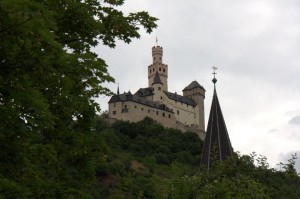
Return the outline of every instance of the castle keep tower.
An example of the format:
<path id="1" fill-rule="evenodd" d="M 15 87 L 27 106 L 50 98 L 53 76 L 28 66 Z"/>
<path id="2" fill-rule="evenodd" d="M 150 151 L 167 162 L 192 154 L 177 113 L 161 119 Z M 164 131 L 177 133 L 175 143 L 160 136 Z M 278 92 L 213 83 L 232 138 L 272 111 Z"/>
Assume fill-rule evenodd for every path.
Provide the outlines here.
<path id="1" fill-rule="evenodd" d="M 205 132 L 205 123 L 204 112 L 204 108 L 205 90 L 197 81 L 193 81 L 193 82 L 183 89 L 183 96 L 194 100 L 196 103 L 197 104 L 196 108 L 197 110 L 195 111 L 199 114 L 196 114 L 198 117 L 196 122 L 199 126 L 201 131 Z"/>
<path id="2" fill-rule="evenodd" d="M 148 67 L 148 86 L 151 87 L 154 82 L 154 79 L 157 72 L 159 76 L 163 85 L 162 86 L 162 90 L 164 91 L 168 91 L 168 66 L 162 62 L 163 54 L 163 48 L 159 46 L 154 46 L 153 48 L 152 46 L 152 51 L 153 63 L 149 66 Z"/>

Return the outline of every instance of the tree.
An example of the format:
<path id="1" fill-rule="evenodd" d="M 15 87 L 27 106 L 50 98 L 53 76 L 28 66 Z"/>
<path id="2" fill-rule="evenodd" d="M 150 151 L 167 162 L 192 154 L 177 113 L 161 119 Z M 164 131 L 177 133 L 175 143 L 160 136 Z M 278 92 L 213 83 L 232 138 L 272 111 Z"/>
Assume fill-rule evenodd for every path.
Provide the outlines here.
<path id="1" fill-rule="evenodd" d="M 109 89 L 103 87 L 101 83 L 114 81 L 107 71 L 107 64 L 90 49 L 100 43 L 111 47 L 115 47 L 115 40 L 119 39 L 129 43 L 131 39 L 140 37 L 138 31 L 142 26 L 149 34 L 155 26 L 156 18 L 152 17 L 145 12 L 132 13 L 126 16 L 117 8 L 123 4 L 125 0 L 83 0 L 63 0 L 59 1 L 41 0 L 1 0 L 0 5 L 0 128 L 0 157 L 1 161 L 0 170 L 0 197 L 7 198 L 33 198 L 52 197 L 56 198 L 81 197 L 90 197 L 90 191 L 95 180 L 94 171 L 96 166 L 105 160 L 106 145 L 95 132 L 95 115 L 99 108 L 93 99 L 100 94 L 110 94 Z"/>

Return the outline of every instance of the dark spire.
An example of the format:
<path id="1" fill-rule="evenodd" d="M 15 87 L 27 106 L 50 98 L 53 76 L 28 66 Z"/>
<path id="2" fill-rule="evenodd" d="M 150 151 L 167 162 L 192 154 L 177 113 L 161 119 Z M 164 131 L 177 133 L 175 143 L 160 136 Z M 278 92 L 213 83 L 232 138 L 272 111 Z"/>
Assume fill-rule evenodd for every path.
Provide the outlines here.
<path id="1" fill-rule="evenodd" d="M 215 85 L 217 81 L 215 77 L 215 68 L 214 71 L 214 76 L 213 80 L 214 86 L 214 91 L 212 103 L 209 118 L 206 135 L 203 148 L 202 155 L 201 164 L 205 165 L 209 171 L 211 165 L 211 161 L 219 160 L 220 162 L 224 160 L 228 157 L 233 155 L 233 150 L 228 133 L 225 122 L 218 99 Z"/>
<path id="2" fill-rule="evenodd" d="M 117 94 L 117 95 L 121 94 L 119 92 L 119 85 L 118 83 Z"/>
<path id="3" fill-rule="evenodd" d="M 160 83 L 158 84 L 163 84 L 161 80 L 158 72 L 157 71 L 154 77 L 154 79 L 152 85 L 155 84 Z"/>

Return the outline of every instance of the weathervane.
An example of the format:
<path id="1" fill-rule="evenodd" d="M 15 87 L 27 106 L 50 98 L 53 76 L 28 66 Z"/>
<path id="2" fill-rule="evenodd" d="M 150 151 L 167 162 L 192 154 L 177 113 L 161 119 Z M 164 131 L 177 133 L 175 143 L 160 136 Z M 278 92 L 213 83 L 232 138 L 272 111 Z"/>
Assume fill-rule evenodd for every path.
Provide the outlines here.
<path id="1" fill-rule="evenodd" d="M 217 78 L 216 80 L 215 76 L 217 73 L 216 74 L 217 66 L 216 68 L 213 64 L 212 69 L 213 69 L 213 73 L 212 73 L 214 76 L 213 80 L 212 80 L 214 84 L 217 82 Z"/>

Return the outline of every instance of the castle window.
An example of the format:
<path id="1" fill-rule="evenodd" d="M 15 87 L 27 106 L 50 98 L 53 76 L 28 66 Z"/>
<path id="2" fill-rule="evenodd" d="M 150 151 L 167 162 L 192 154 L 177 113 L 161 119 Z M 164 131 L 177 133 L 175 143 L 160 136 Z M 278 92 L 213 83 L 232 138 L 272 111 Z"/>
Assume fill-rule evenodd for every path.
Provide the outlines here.
<path id="1" fill-rule="evenodd" d="M 159 57 L 160 59 L 161 61 L 161 57 Z"/>
<path id="2" fill-rule="evenodd" d="M 144 109 L 145 108 L 141 108 L 142 112 Z"/>
<path id="3" fill-rule="evenodd" d="M 155 72 L 155 68 L 153 68 L 153 72 Z"/>
<path id="4" fill-rule="evenodd" d="M 161 71 L 161 68 L 159 68 L 159 71 Z"/>
<path id="5" fill-rule="evenodd" d="M 113 111 L 113 115 L 116 115 L 116 111 Z"/>
<path id="6" fill-rule="evenodd" d="M 126 108 L 127 108 L 127 105 L 123 106 Z"/>
<path id="7" fill-rule="evenodd" d="M 165 117 L 165 113 L 163 113 L 163 117 Z"/>
<path id="8" fill-rule="evenodd" d="M 134 108 L 137 108 L 137 106 L 134 106 Z"/>
<path id="9" fill-rule="evenodd" d="M 162 101 L 162 96 L 160 98 Z"/>
<path id="10" fill-rule="evenodd" d="M 172 115 L 168 114 L 168 117 L 171 118 L 171 116 Z"/>
<path id="11" fill-rule="evenodd" d="M 151 70 L 150 68 L 150 72 L 151 74 Z"/>
<path id="12" fill-rule="evenodd" d="M 177 110 L 177 115 L 179 115 L 179 110 Z"/>
<path id="13" fill-rule="evenodd" d="M 165 69 L 163 69 L 163 72 L 165 72 Z"/>
<path id="14" fill-rule="evenodd" d="M 114 107 L 116 107 L 116 103 L 114 103 Z"/>
<path id="15" fill-rule="evenodd" d="M 150 110 L 148 110 L 148 113 L 150 113 Z"/>
<path id="16" fill-rule="evenodd" d="M 157 116 L 158 115 L 158 111 L 156 111 Z"/>
<path id="17" fill-rule="evenodd" d="M 161 87 L 158 87 L 158 90 L 161 90 Z"/>

